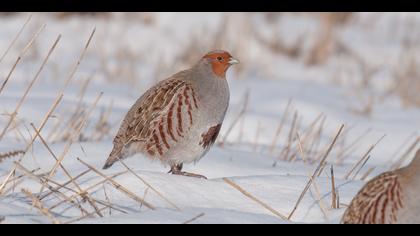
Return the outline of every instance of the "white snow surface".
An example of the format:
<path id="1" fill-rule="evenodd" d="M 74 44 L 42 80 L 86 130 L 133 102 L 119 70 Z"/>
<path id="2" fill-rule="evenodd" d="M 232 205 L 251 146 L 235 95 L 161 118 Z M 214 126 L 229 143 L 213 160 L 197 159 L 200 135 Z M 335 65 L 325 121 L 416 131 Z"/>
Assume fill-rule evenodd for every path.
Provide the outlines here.
<path id="1" fill-rule="evenodd" d="M 119 191 L 108 180 L 86 191 L 91 197 L 115 208 L 101 210 L 103 217 L 93 214 L 84 217 L 77 205 L 67 202 L 54 206 L 63 200 L 63 194 L 70 198 L 79 189 L 71 183 L 57 193 L 41 199 L 42 207 L 49 210 L 50 216 L 39 210 L 21 189 L 29 190 L 34 196 L 43 196 L 51 191 L 46 187 L 41 191 L 41 184 L 27 175 L 7 184 L 0 194 L 0 218 L 5 217 L 3 223 L 52 223 L 54 219 L 62 223 L 253 223 L 339 223 L 342 215 L 353 197 L 366 181 L 378 174 L 388 170 L 418 136 L 420 128 L 420 108 L 411 106 L 403 106 L 398 96 L 392 94 L 376 101 L 370 116 L 361 115 L 352 111 L 363 104 L 362 96 L 368 93 L 381 94 L 392 85 L 392 66 L 398 63 L 402 46 L 404 27 L 392 35 L 391 25 L 405 25 L 409 22 L 420 23 L 420 14 L 390 14 L 358 13 L 355 21 L 340 28 L 336 33 L 342 42 L 359 53 L 365 60 L 382 66 L 372 82 L 372 90 L 366 91 L 356 86 L 361 75 L 352 70 L 355 65 L 336 56 L 321 65 L 307 66 L 302 58 L 291 58 L 275 52 L 252 36 L 258 33 L 267 38 L 280 37 L 287 46 L 305 34 L 304 49 L 314 42 L 319 23 L 311 15 L 286 13 L 269 22 L 262 13 L 161 13 L 139 14 L 129 17 L 116 12 L 107 17 L 72 16 L 58 20 L 50 14 L 33 14 L 27 27 L 0 64 L 0 84 L 4 80 L 32 34 L 45 22 L 46 27 L 16 67 L 0 98 L 0 132 L 7 124 L 8 120 L 58 34 L 62 35 L 61 39 L 18 112 L 9 130 L 0 142 L 0 154 L 16 150 L 24 150 L 35 133 L 30 123 L 38 127 L 64 85 L 86 42 L 92 29 L 96 27 L 95 35 L 72 81 L 64 91 L 63 99 L 41 132 L 53 153 L 59 158 L 70 142 L 59 138 L 68 128 L 65 124 L 78 106 L 81 88 L 86 80 L 91 77 L 82 100 L 83 107 L 89 110 L 99 93 L 104 92 L 82 132 L 83 138 L 74 140 L 61 163 L 73 178 L 88 169 L 77 157 L 109 176 L 127 170 L 120 162 L 107 170 L 100 170 L 112 148 L 112 140 L 124 115 L 137 98 L 153 84 L 188 66 L 216 45 L 213 41 L 222 36 L 220 45 L 242 61 L 240 66 L 231 68 L 227 75 L 231 93 L 230 106 L 217 142 L 205 157 L 195 164 L 185 165 L 184 170 L 208 176 L 208 180 L 166 174 L 169 169 L 138 154 L 124 161 L 135 173 L 154 188 L 150 188 L 131 172 L 125 172 L 114 178 L 117 183 L 152 205 L 153 210 Z M 299 116 L 296 130 L 301 136 L 320 113 L 326 115 L 316 154 L 308 155 L 309 159 L 322 155 L 343 123 L 345 127 L 328 157 L 326 166 L 304 197 L 290 220 L 284 220 L 223 180 L 228 178 L 254 197 L 282 215 L 289 216 L 320 159 L 307 163 L 299 152 L 293 162 L 279 158 L 287 144 L 295 110 Z M 26 155 L 11 157 L 0 162 L 0 185 L 6 180 L 16 161 L 22 158 L 20 164 L 37 175 L 48 174 L 56 162 L 38 137 Z M 0 54 L 5 51 L 29 15 L 22 13 L 11 17 L 0 16 Z M 382 135 L 387 135 L 370 153 L 370 158 L 356 178 L 345 179 L 346 174 Z M 103 177 L 92 171 L 75 180 L 82 190 L 102 181 Z M 96 139 L 95 127 L 102 114 L 111 106 L 111 112 L 107 120 L 110 130 L 101 137 Z M 339 209 L 331 209 L 331 165 L 334 165 L 335 181 L 340 203 Z M 290 98 L 291 108 L 273 149 L 272 141 Z M 336 162 L 341 150 L 368 131 L 349 152 L 343 162 Z M 50 180 L 64 185 L 70 178 L 59 167 Z M 230 127 L 244 106 L 247 90 L 249 94 L 246 112 L 228 133 Z M 96 212 L 88 202 L 80 202 L 81 206 L 89 213 Z M 225 18 L 227 31 L 220 35 L 218 31 Z M 364 181 L 360 177 L 371 168 L 375 168 Z M 11 178 L 25 174 L 19 167 Z M 412 31 L 412 40 L 420 36 L 418 31 Z M 298 143 L 293 142 L 292 151 L 298 150 Z"/>

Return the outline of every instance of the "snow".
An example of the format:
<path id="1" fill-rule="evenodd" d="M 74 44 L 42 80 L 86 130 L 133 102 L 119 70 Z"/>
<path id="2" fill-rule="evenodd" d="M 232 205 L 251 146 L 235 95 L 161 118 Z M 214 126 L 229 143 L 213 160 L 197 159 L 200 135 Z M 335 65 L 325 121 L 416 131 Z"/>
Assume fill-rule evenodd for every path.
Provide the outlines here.
<path id="1" fill-rule="evenodd" d="M 117 208 L 101 210 L 103 217 L 93 214 L 84 218 L 77 206 L 67 202 L 53 207 L 63 199 L 56 193 L 41 200 L 43 207 L 50 208 L 54 218 L 63 223 L 281 223 L 339 223 L 347 205 L 367 180 L 391 167 L 419 134 L 420 122 L 420 108 L 413 106 L 404 106 L 396 94 L 390 94 L 380 99 L 393 84 L 392 70 L 399 62 L 403 48 L 404 34 L 411 29 L 408 25 L 396 35 L 390 34 L 392 24 L 405 25 L 409 22 L 420 23 L 419 14 L 357 13 L 357 20 L 339 28 L 336 33 L 339 40 L 359 53 L 369 65 L 383 65 L 371 82 L 371 88 L 358 87 L 362 78 L 354 62 L 335 55 L 324 64 L 307 66 L 302 57 L 293 58 L 277 53 L 253 36 L 258 33 L 269 39 L 279 37 L 289 46 L 304 35 L 303 56 L 315 41 L 319 23 L 313 15 L 286 13 L 268 22 L 261 13 L 146 13 L 128 16 L 114 12 L 109 18 L 103 17 L 74 16 L 58 19 L 47 13 L 37 13 L 0 65 L 0 83 L 2 83 L 19 54 L 34 32 L 45 22 L 46 27 L 34 44 L 23 57 L 0 96 L 0 131 L 5 127 L 9 118 L 58 34 L 62 34 L 62 38 L 18 113 L 15 121 L 0 143 L 0 153 L 25 149 L 34 133 L 31 123 L 38 127 L 61 90 L 92 30 L 96 27 L 94 38 L 73 80 L 64 91 L 63 99 L 41 133 L 57 158 L 64 154 L 62 164 L 73 178 L 88 169 L 77 157 L 108 176 L 124 172 L 113 179 L 134 194 L 152 205 L 156 209 L 151 209 L 126 195 L 106 181 L 87 191 L 91 197 Z M 199 163 L 184 166 L 184 170 L 208 176 L 208 180 L 169 175 L 167 168 L 138 154 L 124 161 L 136 174 L 153 187 L 148 187 L 120 163 L 107 170 L 100 170 L 112 148 L 112 140 L 124 115 L 137 98 L 155 82 L 189 66 L 203 54 L 219 44 L 241 60 L 241 64 L 231 69 L 227 75 L 231 92 L 230 106 L 217 143 Z M 343 123 L 346 127 L 327 159 L 327 165 L 300 203 L 290 221 L 286 221 L 227 183 L 223 178 L 228 178 L 254 197 L 284 216 L 289 215 L 319 162 L 305 162 L 295 141 L 291 150 L 298 153 L 295 160 L 287 161 L 281 158 L 281 153 L 287 145 L 295 110 L 298 115 L 296 130 L 302 138 L 306 137 L 305 131 L 320 114 L 326 115 L 317 150 L 306 157 L 311 160 L 323 154 Z M 0 197 L 0 217 L 5 216 L 3 223 L 52 223 L 52 219 L 32 205 L 31 199 L 20 190 L 27 189 L 36 197 L 41 189 L 40 183 L 27 175 L 6 186 Z M 67 122 L 78 106 L 82 87 L 88 77 L 92 77 L 84 95 L 82 108 L 89 110 L 99 94 L 103 94 L 82 132 L 82 137 L 70 142 L 62 136 L 69 127 Z M 23 158 L 20 165 L 36 174 L 48 174 L 55 164 L 53 157 L 38 137 L 33 146 Z M 27 14 L 18 14 L 10 17 L 0 16 L 0 54 L 6 49 L 26 19 Z M 386 135 L 370 153 L 371 157 L 355 179 L 346 179 L 345 175 L 377 140 Z M 105 179 L 91 170 L 74 181 L 84 190 Z M 353 111 L 364 106 L 363 95 L 377 94 L 372 112 L 369 116 L 359 114 Z M 8 158 L 0 162 L 0 185 L 2 184 L 20 156 Z M 334 166 L 335 182 L 341 204 L 339 209 L 331 209 L 331 165 Z M 106 121 L 110 129 L 99 139 L 95 127 L 102 115 L 111 105 L 111 112 Z M 292 102 L 282 130 L 273 149 L 271 144 L 290 98 Z M 62 185 L 70 179 L 59 167 L 51 180 Z M 244 96 L 248 91 L 249 97 L 246 112 L 228 134 L 229 129 L 246 103 Z M 343 162 L 337 162 L 341 152 L 356 139 L 360 140 L 347 154 Z M 60 192 L 70 198 L 79 189 L 71 183 Z M 87 201 L 82 206 L 90 213 L 95 211 Z M 361 181 L 361 175 L 374 168 L 367 179 Z M 229 30 L 221 34 L 217 32 L 224 23 Z M 16 177 L 25 173 L 18 167 Z M 41 197 L 51 191 L 44 188 Z M 191 55 L 184 54 L 185 50 L 192 50 Z M 69 152 L 63 152 L 70 143 Z M 150 23 L 144 17 L 152 17 Z M 217 44 L 214 37 L 223 42 Z M 377 21 L 369 23 L 373 17 Z"/>

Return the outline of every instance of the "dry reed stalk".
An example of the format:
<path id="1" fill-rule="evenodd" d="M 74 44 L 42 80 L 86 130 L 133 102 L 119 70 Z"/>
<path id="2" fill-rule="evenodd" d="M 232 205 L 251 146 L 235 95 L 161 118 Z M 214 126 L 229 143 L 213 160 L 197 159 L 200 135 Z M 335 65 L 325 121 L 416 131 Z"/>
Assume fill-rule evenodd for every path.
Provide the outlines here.
<path id="1" fill-rule="evenodd" d="M 23 31 L 32 18 L 32 14 L 30 14 L 23 25 L 20 29 L 17 34 L 9 45 L 5 52 L 4 52 L 0 58 L 0 64 L 1 64 L 3 60 L 15 43 L 20 36 Z"/>
<path id="2" fill-rule="evenodd" d="M 9 188 L 4 190 L 4 194 L 6 195 L 11 191 L 13 190 L 14 191 L 16 187 L 24 181 L 24 179 L 25 175 L 23 174 L 18 176 L 17 176 L 9 180 L 10 183 L 13 182 L 13 185 Z M 33 174 L 41 168 L 37 168 L 33 170 L 30 172 Z"/>
<path id="3" fill-rule="evenodd" d="M 326 120 L 326 116 L 323 116 L 321 120 L 318 128 L 315 132 L 313 136 L 312 141 L 307 153 L 308 153 L 308 156 L 315 155 L 318 151 L 321 140 L 322 135 L 323 131 L 324 124 Z M 313 158 L 311 164 L 315 163 L 318 159 L 319 158 Z M 315 154 L 312 154 L 313 153 Z"/>
<path id="4" fill-rule="evenodd" d="M 393 158 L 393 157 L 397 156 L 397 155 L 403 148 L 413 137 L 416 138 L 417 136 L 417 131 L 416 131 L 412 133 L 401 143 L 401 145 L 395 150 L 396 151 L 391 154 L 389 159 L 392 160 Z"/>
<path id="5" fill-rule="evenodd" d="M 420 135 L 409 147 L 401 156 L 391 167 L 390 169 L 393 170 L 400 168 L 401 166 L 407 158 L 411 151 L 417 146 L 420 141 Z"/>
<path id="6" fill-rule="evenodd" d="M 49 175 L 47 178 L 47 180 L 51 178 L 55 173 L 57 169 L 61 164 L 61 163 L 64 159 L 65 156 L 68 152 L 70 148 L 75 140 L 73 139 L 79 135 L 82 129 L 85 125 L 87 121 L 95 109 L 99 101 L 103 94 L 103 92 L 101 92 L 95 100 L 92 106 L 89 110 L 88 112 L 81 123 L 77 128 L 70 139 L 67 143 L 63 151 L 58 159 L 58 160 L 51 170 Z M 44 186 L 42 186 L 40 190 L 40 194 L 43 190 Z"/>
<path id="7" fill-rule="evenodd" d="M 277 128 L 272 142 L 270 148 L 270 153 L 273 153 L 275 147 L 277 143 L 278 138 L 281 133 L 283 126 L 285 121 L 288 116 L 289 109 L 292 101 L 292 98 L 289 98 L 288 102 L 285 108 L 281 119 L 279 124 Z"/>
<path id="8" fill-rule="evenodd" d="M 365 181 L 368 176 L 375 170 L 375 167 L 370 167 L 372 168 L 369 168 L 361 178 L 362 181 Z"/>
<path id="9" fill-rule="evenodd" d="M 238 122 L 242 116 L 246 113 L 249 101 L 249 90 L 246 90 L 244 97 L 244 105 L 238 115 L 234 120 L 232 123 L 229 127 L 220 144 L 220 146 L 224 146 L 224 145 L 226 142 L 227 138 L 233 129 L 234 127 Z"/>
<path id="10" fill-rule="evenodd" d="M 4 89 L 14 71 L 16 67 L 28 50 L 32 46 L 35 41 L 35 40 L 39 35 L 46 25 L 44 23 L 40 28 L 31 38 L 24 48 L 20 53 L 17 58 L 15 62 L 5 79 L 1 87 L 0 88 L 0 94 Z"/>
<path id="11" fill-rule="evenodd" d="M 386 134 L 382 136 L 375 144 L 371 145 L 364 155 L 360 159 L 351 169 L 344 177 L 347 180 L 354 171 L 368 156 L 371 152 L 376 146 L 386 135 Z"/>
<path id="12" fill-rule="evenodd" d="M 349 151 L 359 143 L 366 135 L 372 131 L 371 127 L 370 129 L 369 127 L 364 133 L 356 138 L 353 142 L 346 147 L 341 150 L 337 155 L 337 159 L 336 164 L 339 165 L 343 162 L 346 156 L 344 156 L 345 153 Z"/>
<path id="13" fill-rule="evenodd" d="M 360 171 L 361 171 L 368 161 L 370 159 L 371 155 L 369 155 L 364 161 L 361 166 L 356 172 L 353 177 L 352 180 L 355 180 Z"/>
<path id="14" fill-rule="evenodd" d="M 117 182 L 99 171 L 90 165 L 83 161 L 79 158 L 77 158 L 77 160 L 99 175 L 104 178 L 108 180 L 115 188 L 129 197 L 139 203 L 146 206 L 147 207 L 152 210 L 155 210 L 155 207 L 143 199 L 139 197 Z"/>
<path id="15" fill-rule="evenodd" d="M 24 189 L 20 190 L 29 198 L 31 199 L 32 203 L 32 205 L 36 207 L 41 213 L 49 218 L 55 224 L 61 224 L 61 222 L 55 218 L 49 210 L 43 206 L 43 205 L 39 199 L 32 194 L 29 190 Z"/>
<path id="16" fill-rule="evenodd" d="M 291 127 L 289 131 L 287 143 L 287 146 L 282 150 L 280 158 L 284 160 L 288 160 L 288 159 L 292 144 L 293 144 L 294 134 L 295 127 L 298 116 L 297 110 L 295 110 L 293 117 L 293 119 Z"/>
<path id="17" fill-rule="evenodd" d="M 79 217 L 75 219 L 73 219 L 63 223 L 64 224 L 71 224 L 75 222 L 79 221 L 86 218 L 91 217 L 95 214 L 96 214 L 96 212 L 93 212 L 89 213 L 83 216 Z M 106 210 L 108 207 L 106 206 L 100 209 L 98 210 L 101 211 Z"/>
<path id="18" fill-rule="evenodd" d="M 304 138 L 300 140 L 302 144 L 306 144 L 307 143 L 307 139 L 308 141 L 312 135 L 313 137 L 313 132 L 316 126 L 316 125 L 321 119 L 325 115 L 322 113 L 320 113 L 311 123 L 302 133 L 305 136 L 301 136 Z M 308 149 L 306 147 L 306 145 L 302 145 L 302 149 L 304 150 Z"/>
<path id="19" fill-rule="evenodd" d="M 204 211 L 203 213 L 200 213 L 200 214 L 196 216 L 191 219 L 184 222 L 181 224 L 188 224 L 204 216 L 205 215 Z"/>
<path id="20" fill-rule="evenodd" d="M 105 180 L 101 180 L 101 181 L 86 188 L 85 191 L 88 191 L 108 181 L 107 179 L 103 179 Z M 50 207 L 50 211 L 51 210 L 68 201 L 64 200 L 63 200 Z M 124 172 L 120 172 L 111 176 L 110 177 L 110 178 L 114 178 L 122 174 L 127 173 L 127 171 L 122 171 Z M 72 183 L 69 181 L 64 184 L 60 186 L 57 187 L 57 189 L 63 188 L 70 183 Z M 69 197 L 69 199 L 73 199 L 72 200 L 80 196 L 79 195 L 78 193 Z M 89 173 L 91 170 L 92 169 L 88 169 Z M 44 198 L 45 198 L 45 196 L 41 197 Z"/>
<path id="21" fill-rule="evenodd" d="M 99 212 L 97 207 L 92 198 L 88 193 L 81 188 L 70 174 L 66 169 L 60 162 L 59 165 L 65 174 L 70 180 L 73 185 L 78 189 L 80 195 L 83 195 L 84 199 L 87 199 L 91 206 L 96 210 L 98 215 L 101 217 L 103 217 L 103 215 Z M 58 158 L 57 157 L 46 142 L 40 133 L 38 132 L 37 131 L 36 127 L 31 123 L 32 128 L 33 128 L 43 144 L 46 148 L 50 154 L 55 160 L 57 162 L 58 162 Z"/>
<path id="22" fill-rule="evenodd" d="M 82 214 L 87 214 L 88 212 L 78 203 L 73 200 L 68 198 L 69 197 L 59 191 L 56 191 L 53 186 L 52 186 L 45 180 L 44 180 L 40 177 L 32 173 L 27 169 L 17 162 L 15 162 L 16 166 L 27 176 L 32 179 L 44 185 L 46 185 L 49 190 L 54 192 L 57 196 L 61 197 L 67 201 L 68 202 L 76 206 L 81 210 Z"/>
<path id="23" fill-rule="evenodd" d="M 9 127 L 18 113 L 19 110 L 26 98 L 29 92 L 32 88 L 35 83 L 38 79 L 45 65 L 49 59 L 52 53 L 56 47 L 61 38 L 61 33 L 54 42 L 52 46 L 48 52 L 41 65 L 34 77 L 31 81 L 20 100 L 19 101 L 14 111 L 9 118 L 9 122 L 8 120 L 6 127 L 3 130 L 0 135 L 0 139 L 1 141 Z"/>
<path id="24" fill-rule="evenodd" d="M 316 183 L 315 179 L 312 179 L 315 190 L 315 194 L 317 198 L 318 204 L 320 208 L 323 213 L 325 219 L 326 218 L 328 221 L 328 215 L 324 202 L 322 200 L 319 189 Z M 303 155 L 303 149 L 299 149 L 299 151 L 303 157 L 304 153 Z M 298 133 L 295 134 L 297 134 L 299 143 L 300 143 L 300 139 Z M 311 176 L 309 172 L 307 174 L 311 179 Z M 303 163 L 306 164 L 306 162 Z"/>
<path id="25" fill-rule="evenodd" d="M 54 125 L 53 126 L 50 130 L 49 134 L 46 136 L 46 140 L 47 140 L 52 143 L 54 142 L 51 137 L 56 134 L 57 130 L 60 126 L 60 125 L 64 123 L 63 120 L 63 116 L 57 115 L 57 118 Z"/>
<path id="26" fill-rule="evenodd" d="M 306 163 L 306 159 L 302 144 L 300 136 L 298 132 L 296 132 L 296 136 L 298 141 L 298 147 L 301 154 L 301 157 L 304 163 Z"/>
<path id="27" fill-rule="evenodd" d="M 51 195 L 54 191 L 59 191 L 62 187 L 63 188 L 71 183 L 72 183 L 72 181 L 76 180 L 83 176 L 91 171 L 89 168 L 88 170 L 86 170 L 74 177 L 73 179 L 69 180 L 61 185 L 55 188 L 53 192 L 52 190 L 51 192 L 45 194 L 44 196 L 40 197 L 40 200 L 42 200 L 47 197 Z"/>
<path id="28" fill-rule="evenodd" d="M 288 218 L 283 215 L 276 210 L 271 207 L 265 203 L 258 199 L 242 188 L 231 180 L 227 178 L 222 178 L 226 183 L 230 185 L 234 188 L 236 189 L 244 195 L 257 203 L 263 207 L 268 210 L 275 215 L 283 220 L 288 221 Z"/>
<path id="29" fill-rule="evenodd" d="M 339 205 L 337 199 L 337 193 L 335 185 L 335 181 L 333 165 L 331 165 L 331 187 L 332 191 L 331 206 L 332 209 L 338 209 L 339 207 Z"/>
<path id="30" fill-rule="evenodd" d="M 343 123 L 338 131 L 332 142 L 319 163 L 318 167 L 315 170 L 313 174 L 303 190 L 300 196 L 293 209 L 289 215 L 287 219 L 289 219 L 289 221 L 298 207 L 304 196 L 309 189 L 313 182 L 313 181 L 315 178 L 319 173 L 323 165 L 336 142 L 344 127 L 344 125 Z"/>
<path id="31" fill-rule="evenodd" d="M 257 123 L 257 128 L 254 140 L 253 148 L 253 152 L 256 152 L 258 147 L 258 141 L 260 133 L 261 126 L 261 122 L 259 120 Z"/>
<path id="32" fill-rule="evenodd" d="M 68 199 L 71 199 L 79 197 L 82 199 L 82 203 L 87 201 L 92 206 L 96 213 L 97 214 L 101 217 L 104 217 L 99 209 L 95 204 L 96 203 L 100 204 L 101 205 L 106 206 L 110 209 L 113 209 L 123 213 L 127 214 L 127 212 L 114 207 L 112 204 L 109 204 L 101 200 L 96 199 L 92 197 L 88 193 L 87 191 L 81 192 L 65 186 L 59 183 L 52 180 L 48 181 L 58 186 L 58 188 L 63 188 L 70 191 L 71 192 L 75 193 L 75 197 L 68 197 Z M 49 209 L 50 211 L 54 208 L 50 207 Z M 62 204 L 58 204 L 60 205 L 55 205 L 55 207 L 57 207 Z"/>
<path id="33" fill-rule="evenodd" d="M 315 194 L 317 202 L 323 214 L 324 217 L 328 222 L 329 218 L 328 213 L 326 205 L 323 201 L 321 196 L 319 188 L 315 179 L 314 180 L 312 185 L 315 191 Z"/>
<path id="34" fill-rule="evenodd" d="M 168 199 L 161 193 L 157 190 L 141 177 L 130 168 L 120 159 L 119 160 L 123 166 L 137 178 L 143 182 L 146 186 L 152 190 L 160 197 L 170 205 L 176 209 L 176 210 L 180 211 L 182 210 L 171 201 Z"/>

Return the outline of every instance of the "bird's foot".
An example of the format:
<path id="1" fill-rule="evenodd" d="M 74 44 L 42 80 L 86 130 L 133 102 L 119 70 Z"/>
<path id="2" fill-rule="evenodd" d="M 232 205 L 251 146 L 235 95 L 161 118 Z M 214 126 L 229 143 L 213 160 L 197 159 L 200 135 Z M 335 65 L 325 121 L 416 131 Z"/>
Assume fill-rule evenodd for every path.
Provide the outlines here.
<path id="1" fill-rule="evenodd" d="M 206 179 L 208 178 L 202 175 L 192 173 L 181 171 L 183 166 L 182 164 L 177 164 L 179 165 L 175 165 L 171 166 L 171 170 L 167 173 L 170 173 L 176 175 L 180 175 L 190 177 L 201 178 Z"/>

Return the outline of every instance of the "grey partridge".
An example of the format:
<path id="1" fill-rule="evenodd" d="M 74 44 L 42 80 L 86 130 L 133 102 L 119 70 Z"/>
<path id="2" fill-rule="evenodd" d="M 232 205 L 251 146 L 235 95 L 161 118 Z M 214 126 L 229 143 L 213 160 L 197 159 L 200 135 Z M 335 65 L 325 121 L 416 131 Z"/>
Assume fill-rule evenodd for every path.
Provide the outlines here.
<path id="1" fill-rule="evenodd" d="M 239 63 L 237 59 L 233 58 L 230 53 L 220 50 L 215 50 L 206 54 L 191 68 L 180 72 L 158 83 L 143 94 L 130 109 L 126 115 L 113 142 L 114 146 L 103 168 L 106 169 L 112 166 L 118 160 L 140 153 L 154 160 L 159 160 L 162 164 L 170 166 L 172 174 L 206 178 L 204 176 L 182 171 L 183 164 L 197 161 L 206 154 L 215 141 L 221 128 L 229 103 L 229 89 L 226 77 L 226 71 L 232 65 Z"/>
<path id="2" fill-rule="evenodd" d="M 412 223 L 420 224 L 420 148 L 416 154 L 414 160 L 407 166 L 403 168 L 381 174 L 370 181 L 364 186 L 354 198 L 350 204 L 343 217 L 341 222 L 348 224 L 393 224 L 397 223 L 401 224 Z"/>

